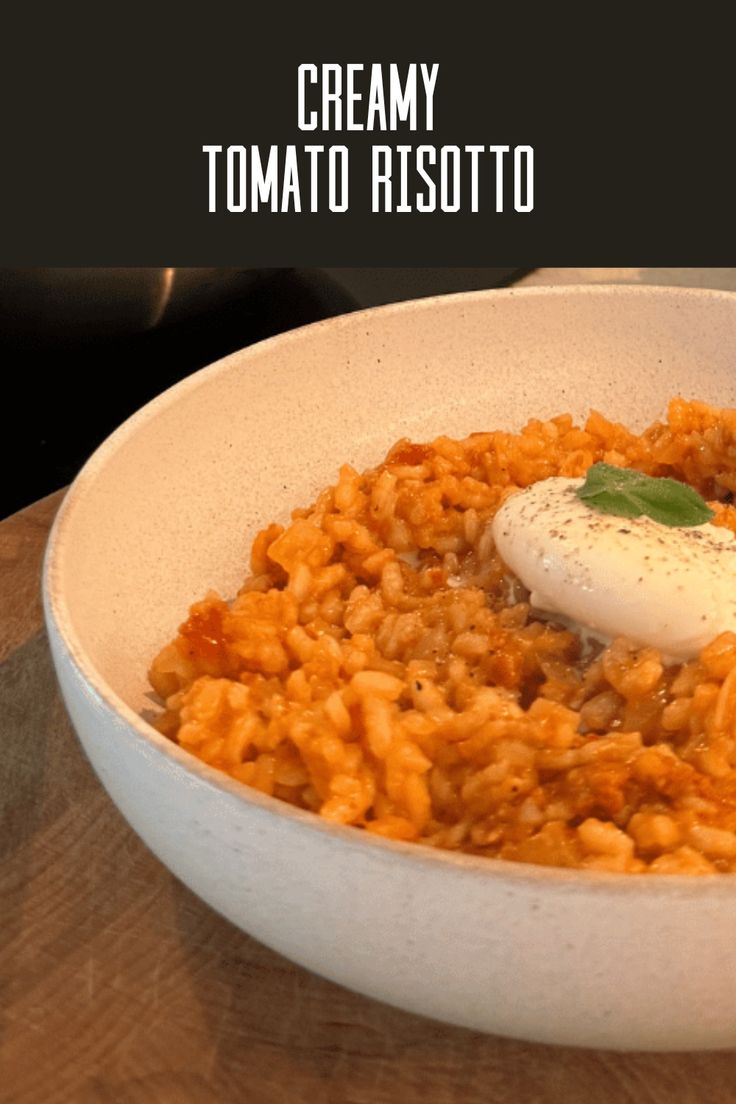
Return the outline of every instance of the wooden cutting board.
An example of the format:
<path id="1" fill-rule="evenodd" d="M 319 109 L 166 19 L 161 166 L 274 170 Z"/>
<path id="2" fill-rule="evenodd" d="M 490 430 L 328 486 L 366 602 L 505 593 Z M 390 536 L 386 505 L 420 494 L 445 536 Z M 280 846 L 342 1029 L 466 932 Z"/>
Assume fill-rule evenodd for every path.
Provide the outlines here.
<path id="1" fill-rule="evenodd" d="M 423 1020 L 362 998 L 305 972 L 256 943 L 215 914 L 163 868 L 125 824 L 94 777 L 74 737 L 58 694 L 43 628 L 38 586 L 44 542 L 61 496 L 56 494 L 0 523 L 0 1095 L 1 1104 L 292 1104 L 451 1104 L 732 1104 L 736 1098 L 736 1052 L 665 1055 L 618 1054 L 541 1046 L 485 1036 Z"/>

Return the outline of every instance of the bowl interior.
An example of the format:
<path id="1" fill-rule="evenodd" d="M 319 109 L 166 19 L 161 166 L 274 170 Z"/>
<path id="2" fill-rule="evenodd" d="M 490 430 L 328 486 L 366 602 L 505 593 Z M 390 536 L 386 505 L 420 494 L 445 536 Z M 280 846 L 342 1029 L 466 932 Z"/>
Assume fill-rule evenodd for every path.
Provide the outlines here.
<path id="1" fill-rule="evenodd" d="M 418 440 L 501 427 L 517 429 L 531 416 L 546 418 L 566 410 L 583 418 L 591 407 L 637 428 L 664 414 L 668 398 L 678 394 L 724 406 L 735 405 L 736 296 L 728 293 L 655 288 L 568 288 L 485 292 L 418 301 L 342 317 L 269 340 L 234 355 L 184 381 L 135 416 L 101 447 L 79 476 L 57 523 L 47 564 L 52 611 L 69 648 L 92 681 L 138 713 L 152 705 L 145 671 L 154 654 L 174 633 L 190 604 L 211 589 L 232 597 L 248 571 L 249 545 L 258 528 L 273 520 L 286 520 L 292 507 L 308 505 L 346 461 L 360 469 L 377 464 L 394 441 L 405 435 Z"/>

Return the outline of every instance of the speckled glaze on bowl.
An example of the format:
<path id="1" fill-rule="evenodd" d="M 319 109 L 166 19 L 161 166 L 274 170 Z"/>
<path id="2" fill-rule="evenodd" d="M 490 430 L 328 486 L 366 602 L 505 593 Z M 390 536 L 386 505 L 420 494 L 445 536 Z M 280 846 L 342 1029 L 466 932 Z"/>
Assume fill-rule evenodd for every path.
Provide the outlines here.
<path id="1" fill-rule="evenodd" d="M 601 1047 L 668 1050 L 736 1047 L 736 880 L 596 874 L 543 868 L 438 852 L 337 827 L 231 781 L 159 736 L 140 716 L 151 707 L 145 672 L 151 657 L 175 631 L 189 604 L 212 587 L 232 596 L 247 571 L 249 541 L 259 526 L 311 501 L 346 460 L 361 469 L 377 463 L 397 437 L 424 439 L 497 427 L 517 428 L 530 416 L 547 417 L 567 409 L 582 417 L 591 406 L 639 428 L 664 412 L 667 397 L 677 394 L 736 406 L 736 294 L 657 288 L 565 287 L 476 293 L 425 300 L 350 315 L 295 331 L 236 353 L 179 384 L 131 418 L 92 457 L 66 497 L 49 541 L 44 574 L 44 599 L 52 652 L 68 711 L 98 776 L 124 815 L 162 862 L 215 909 L 261 941 L 317 973 L 393 1005 L 470 1028 L 538 1041 Z"/>

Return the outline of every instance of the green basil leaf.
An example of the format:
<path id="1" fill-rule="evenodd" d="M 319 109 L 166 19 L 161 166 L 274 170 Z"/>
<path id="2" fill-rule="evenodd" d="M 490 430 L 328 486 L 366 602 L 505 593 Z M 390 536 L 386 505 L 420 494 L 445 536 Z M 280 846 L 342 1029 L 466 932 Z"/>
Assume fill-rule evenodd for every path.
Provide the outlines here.
<path id="1" fill-rule="evenodd" d="M 645 515 L 662 524 L 674 527 L 698 526 L 707 522 L 715 515 L 702 497 L 692 487 L 668 477 L 651 477 L 632 469 L 625 469 L 598 462 L 589 469 L 585 483 L 575 491 L 577 496 L 588 505 L 604 513 L 616 516 L 631 518 Z"/>

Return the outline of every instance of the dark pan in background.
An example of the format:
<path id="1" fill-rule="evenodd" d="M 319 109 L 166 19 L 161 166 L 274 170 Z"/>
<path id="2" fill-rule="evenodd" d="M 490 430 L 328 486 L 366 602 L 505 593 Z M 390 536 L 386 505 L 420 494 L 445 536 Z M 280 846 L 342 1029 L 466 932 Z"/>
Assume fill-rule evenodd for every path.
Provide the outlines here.
<path id="1" fill-rule="evenodd" d="M 236 349 L 297 326 L 361 308 L 423 296 L 507 285 L 529 270 L 510 268 L 353 268 L 268 270 L 201 268 L 0 268 L 0 355 L 6 389 L 6 417 L 0 447 L 4 477 L 0 483 L 0 518 L 67 484 L 99 443 L 134 411 L 173 383 Z"/>

